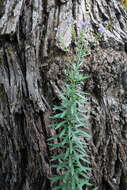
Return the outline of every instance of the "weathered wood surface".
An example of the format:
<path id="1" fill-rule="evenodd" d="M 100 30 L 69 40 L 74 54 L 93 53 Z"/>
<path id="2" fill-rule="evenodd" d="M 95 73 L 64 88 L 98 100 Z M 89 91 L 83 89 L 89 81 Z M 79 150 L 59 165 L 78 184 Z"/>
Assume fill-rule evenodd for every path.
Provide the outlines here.
<path id="1" fill-rule="evenodd" d="M 127 100 L 127 38 L 127 12 L 123 7 L 120 1 L 114 0 L 107 1 L 105 0 L 45 0 L 34 0 L 30 1 L 20 0 L 1 0 L 0 3 L 0 190 L 51 190 L 48 178 L 51 174 L 49 163 L 49 158 L 50 154 L 46 140 L 52 132 L 48 128 L 49 121 L 48 116 L 50 115 L 52 104 L 60 102 L 60 92 L 63 87 L 64 74 L 64 70 L 68 63 L 67 63 L 59 38 L 59 33 L 64 37 L 66 47 L 71 46 L 72 38 L 70 21 L 76 21 L 75 27 L 78 35 L 81 29 L 80 22 L 86 20 L 90 21 L 89 31 L 86 35 L 86 39 L 89 40 L 93 38 L 93 34 L 97 31 L 98 27 L 107 26 L 108 30 L 101 43 L 92 49 L 83 66 L 84 70 L 84 74 L 89 72 L 91 79 L 84 84 L 84 90 L 91 92 L 90 105 L 92 111 L 91 116 L 91 128 L 92 138 L 90 142 L 89 150 L 91 154 L 91 165 L 94 169 L 92 175 L 93 182 L 98 185 L 100 190 L 127 190 Z M 54 27 L 58 27 L 58 31 L 54 31 Z"/>

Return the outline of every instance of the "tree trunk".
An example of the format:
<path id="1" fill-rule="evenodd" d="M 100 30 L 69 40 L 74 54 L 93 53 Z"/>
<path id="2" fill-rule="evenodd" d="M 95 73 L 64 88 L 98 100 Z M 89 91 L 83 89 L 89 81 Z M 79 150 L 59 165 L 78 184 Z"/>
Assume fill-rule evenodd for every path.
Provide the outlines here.
<path id="1" fill-rule="evenodd" d="M 80 21 L 89 20 L 91 24 L 86 35 L 86 40 L 91 40 L 97 31 L 98 27 L 106 26 L 107 30 L 101 42 L 90 50 L 89 54 L 84 61 L 83 70 L 84 68 L 84 74 L 89 73 L 91 77 L 88 81 L 84 83 L 84 90 L 91 93 L 90 99 L 91 119 L 90 117 L 92 139 L 89 144 L 89 152 L 91 156 L 91 166 L 93 170 L 91 178 L 93 182 L 99 187 L 99 190 L 127 190 L 127 100 L 127 35 L 127 13 L 120 1 L 114 0 L 42 0 L 1 0 L 0 3 L 0 190 L 51 190 L 49 178 L 51 175 L 49 160 L 51 153 L 47 144 L 47 138 L 54 133 L 48 126 L 50 122 L 49 118 L 53 104 L 60 104 L 60 93 L 63 88 L 64 74 L 64 70 L 68 65 L 62 46 L 59 40 L 59 33 L 64 37 L 66 47 L 71 47 L 72 43 L 72 37 L 70 21 L 76 20 L 75 25 L 77 36 L 81 29 Z M 56 26 L 58 31 L 53 31 Z"/>

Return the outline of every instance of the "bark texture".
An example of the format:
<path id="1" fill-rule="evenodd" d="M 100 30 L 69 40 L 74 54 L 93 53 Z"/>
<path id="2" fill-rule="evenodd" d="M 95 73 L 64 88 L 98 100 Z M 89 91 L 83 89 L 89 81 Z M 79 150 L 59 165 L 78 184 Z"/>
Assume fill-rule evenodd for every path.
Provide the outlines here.
<path id="1" fill-rule="evenodd" d="M 1 0 L 0 3 L 0 190 L 52 190 L 48 179 L 51 174 L 49 160 L 51 153 L 48 148 L 46 140 L 54 132 L 48 128 L 52 105 L 60 102 L 60 93 L 63 87 L 64 74 L 64 70 L 68 65 L 62 46 L 59 40 L 59 35 L 63 36 L 66 47 L 72 47 L 72 37 L 70 21 L 76 20 L 75 27 L 78 35 L 81 29 L 80 21 L 89 20 L 91 24 L 86 35 L 86 40 L 91 40 L 97 31 L 98 27 L 106 26 L 107 31 L 99 44 L 92 48 L 84 62 L 83 68 L 85 73 L 89 73 L 91 77 L 88 81 L 84 83 L 84 90 L 91 92 L 90 102 L 91 116 L 91 130 L 92 138 L 90 142 L 89 151 L 91 155 L 91 165 L 93 169 L 92 178 L 93 183 L 99 186 L 99 190 L 127 190 L 127 99 L 127 12 L 123 7 L 120 1 L 116 0 L 33 0 Z M 55 26 L 58 30 L 54 31 Z"/>

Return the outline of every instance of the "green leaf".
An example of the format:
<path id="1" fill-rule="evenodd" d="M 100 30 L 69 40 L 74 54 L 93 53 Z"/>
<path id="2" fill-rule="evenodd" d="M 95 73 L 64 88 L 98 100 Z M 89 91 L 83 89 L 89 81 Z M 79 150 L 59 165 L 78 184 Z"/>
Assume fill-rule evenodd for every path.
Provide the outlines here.
<path id="1" fill-rule="evenodd" d="M 85 174 L 86 173 L 79 168 L 77 168 L 75 172 L 76 172 L 77 176 L 81 176 L 84 177 L 84 178 L 89 180 L 89 176 Z"/>
<path id="2" fill-rule="evenodd" d="M 64 181 L 61 185 L 60 183 L 61 190 L 68 190 L 70 188 L 69 184 L 70 183 L 64 180 Z"/>
<path id="3" fill-rule="evenodd" d="M 66 110 L 62 112 L 60 118 L 64 118 L 65 116 L 68 112 L 68 110 Z"/>
<path id="4" fill-rule="evenodd" d="M 72 142 L 71 140 L 69 144 L 70 154 L 72 154 L 73 149 Z"/>
<path id="5" fill-rule="evenodd" d="M 60 133 L 59 136 L 59 138 L 63 137 L 64 133 L 65 135 L 66 129 L 65 127 Z"/>
<path id="6" fill-rule="evenodd" d="M 78 161 L 74 164 L 78 165 L 76 166 L 80 168 L 80 170 L 86 173 L 92 170 L 91 169 L 91 168 L 83 166 L 80 161 L 76 160 Z"/>
<path id="7" fill-rule="evenodd" d="M 78 109 L 79 112 L 83 113 L 87 114 L 85 113 L 90 113 L 92 111 L 84 109 L 84 106 L 80 107 Z"/>
<path id="8" fill-rule="evenodd" d="M 71 107 L 71 114 L 73 115 L 75 113 L 76 109 L 76 103 L 73 103 Z"/>
<path id="9" fill-rule="evenodd" d="M 79 136 L 91 138 L 91 135 L 90 135 L 86 132 L 82 130 L 81 130 L 78 128 L 75 132 L 75 134 L 79 135 Z"/>
<path id="10" fill-rule="evenodd" d="M 78 112 L 78 117 L 84 119 L 84 120 L 88 120 L 90 118 L 88 117 L 90 116 L 86 115 L 85 114 L 80 112 L 79 114 Z"/>
<path id="11" fill-rule="evenodd" d="M 76 190 L 76 187 L 75 180 L 76 179 L 72 178 L 72 190 Z"/>
<path id="12" fill-rule="evenodd" d="M 76 173 L 75 171 L 73 178 L 75 181 L 76 182 L 78 183 L 79 178 L 77 174 Z"/>
<path id="13" fill-rule="evenodd" d="M 82 148 L 82 142 L 79 137 L 79 136 L 75 134 L 75 130 L 73 133 L 73 137 L 72 141 L 73 139 L 73 144 L 74 144 L 80 147 L 81 146 Z"/>
<path id="14" fill-rule="evenodd" d="M 54 150 L 61 147 L 64 148 L 66 148 L 62 145 L 64 145 L 62 141 L 61 143 L 53 144 L 48 144 L 51 146 L 50 150 Z"/>
<path id="15" fill-rule="evenodd" d="M 79 118 L 77 114 L 75 116 L 77 122 L 80 123 L 81 123 L 81 119 Z"/>
<path id="16" fill-rule="evenodd" d="M 84 185 L 91 186 L 92 186 L 91 182 L 90 184 L 88 180 L 80 179 L 79 180 L 78 187 L 82 190 L 82 188 Z"/>
<path id="17" fill-rule="evenodd" d="M 52 157 L 51 161 L 53 161 L 63 158 L 63 160 L 65 155 L 63 154 L 59 154 L 57 155 Z"/>
<path id="18" fill-rule="evenodd" d="M 52 190 L 61 190 L 61 187 L 59 186 L 52 188 Z"/>
<path id="19" fill-rule="evenodd" d="M 69 155 L 69 167 L 71 167 L 72 163 L 72 159 Z"/>
<path id="20" fill-rule="evenodd" d="M 57 113 L 59 114 L 56 114 L 50 117 L 50 118 L 55 119 L 61 118 L 62 113 Z"/>
<path id="21" fill-rule="evenodd" d="M 63 146 L 65 145 L 67 148 L 68 138 L 66 135 L 64 138 L 63 136 L 63 141 L 61 142 Z M 64 148 L 65 147 L 63 147 L 63 148 Z"/>
<path id="22" fill-rule="evenodd" d="M 91 163 L 86 159 L 83 157 L 85 157 L 84 154 L 78 154 L 78 152 L 76 151 L 74 151 L 74 158 L 78 161 L 82 160 L 83 161 L 89 164 Z"/>
<path id="23" fill-rule="evenodd" d="M 88 98 L 84 95 L 87 95 L 88 97 L 89 93 L 79 90 L 78 90 L 76 94 L 79 96 L 83 96 L 83 100 L 85 97 L 88 101 Z"/>
<path id="24" fill-rule="evenodd" d="M 73 178 L 74 172 L 74 168 L 72 163 L 71 168 L 71 174 Z"/>
<path id="25" fill-rule="evenodd" d="M 81 156 L 80 157 L 79 159 L 88 164 L 90 164 L 90 161 L 89 161 Z"/>
<path id="26" fill-rule="evenodd" d="M 56 168 L 57 170 L 57 172 L 63 168 L 65 169 L 65 167 L 67 171 L 68 170 L 68 166 L 67 163 L 63 163 L 59 164 L 55 165 L 56 164 L 52 165 L 51 164 L 51 168 Z"/>
<path id="27" fill-rule="evenodd" d="M 88 129 L 89 124 L 87 123 L 80 122 L 79 124 L 76 124 L 76 127 L 84 127 Z"/>
<path id="28" fill-rule="evenodd" d="M 49 137 L 47 141 L 49 141 L 59 138 L 59 134 L 57 134 L 55 135 L 50 138 Z"/>
<path id="29" fill-rule="evenodd" d="M 58 182 L 56 181 L 63 179 L 65 176 L 65 174 L 64 174 L 57 176 L 49 178 L 54 182 Z"/>
<path id="30" fill-rule="evenodd" d="M 78 147 L 76 151 L 80 154 L 82 154 L 86 157 L 89 157 L 84 148 L 84 150 L 83 150 Z"/>
<path id="31" fill-rule="evenodd" d="M 84 80 L 90 78 L 90 75 L 86 75 L 81 77 L 83 78 L 80 80 Z"/>
<path id="32" fill-rule="evenodd" d="M 56 130 L 64 126 L 65 126 L 66 122 L 67 121 L 61 121 L 63 122 L 59 122 L 56 126 L 55 128 Z"/>
<path id="33" fill-rule="evenodd" d="M 68 126 L 68 136 L 70 140 L 72 136 L 71 126 Z"/>
<path id="34" fill-rule="evenodd" d="M 88 98 L 87 98 L 84 96 L 78 93 L 75 94 L 79 96 L 77 97 L 79 97 L 83 100 L 85 104 L 88 104 Z"/>
<path id="35" fill-rule="evenodd" d="M 69 177 L 69 171 L 66 171 L 63 178 L 63 183 L 65 183 L 66 184 Z"/>
<path id="36" fill-rule="evenodd" d="M 54 105 L 53 110 L 58 110 L 63 111 L 64 107 L 65 106 L 55 106 Z"/>
<path id="37" fill-rule="evenodd" d="M 67 147 L 65 155 L 65 159 L 67 159 L 69 156 L 69 149 Z"/>

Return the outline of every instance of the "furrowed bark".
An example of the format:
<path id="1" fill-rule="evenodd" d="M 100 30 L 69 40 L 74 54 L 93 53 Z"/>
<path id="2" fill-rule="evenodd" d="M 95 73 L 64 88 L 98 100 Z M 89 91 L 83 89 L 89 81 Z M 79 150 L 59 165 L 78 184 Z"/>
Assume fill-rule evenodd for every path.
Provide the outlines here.
<path id="1" fill-rule="evenodd" d="M 48 126 L 50 122 L 49 117 L 53 104 L 60 104 L 61 91 L 64 87 L 64 82 L 65 78 L 64 71 L 68 66 L 67 58 L 63 50 L 59 37 L 61 34 L 65 42 L 65 46 L 70 48 L 73 46 L 72 41 L 72 29 L 69 21 L 76 21 L 75 28 L 78 36 L 81 30 L 81 22 L 88 19 L 90 22 L 86 36 L 86 40 L 90 41 L 97 33 L 98 27 L 106 27 L 107 31 L 101 41 L 89 51 L 89 55 L 84 60 L 83 69 L 85 74 L 90 74 L 90 79 L 84 82 L 84 90 L 91 93 L 90 102 L 91 115 L 90 119 L 92 139 L 89 143 L 89 152 L 91 156 L 91 165 L 93 169 L 92 176 L 92 182 L 99 186 L 99 190 L 126 190 L 127 186 L 127 134 L 127 105 L 126 107 L 127 83 L 127 13 L 120 1 L 113 0 L 109 1 L 103 0 L 83 0 L 39 0 L 27 2 L 23 0 L 2 0 L 0 3 L 0 189 L 5 190 L 45 190 L 52 189 L 48 178 L 52 175 L 49 161 L 51 153 L 48 147 L 47 139 L 53 132 Z M 58 31 L 53 31 L 56 26 Z"/>

